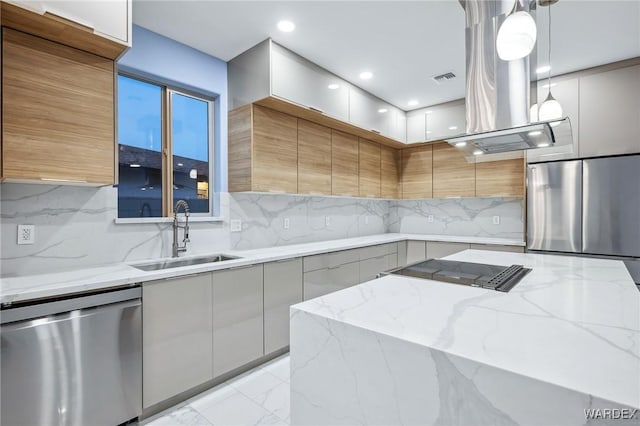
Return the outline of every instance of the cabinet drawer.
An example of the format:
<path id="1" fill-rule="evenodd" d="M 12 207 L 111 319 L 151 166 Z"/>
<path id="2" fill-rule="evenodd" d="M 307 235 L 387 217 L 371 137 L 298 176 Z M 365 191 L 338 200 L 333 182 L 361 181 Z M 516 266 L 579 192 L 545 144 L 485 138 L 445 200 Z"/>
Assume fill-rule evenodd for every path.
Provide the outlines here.
<path id="1" fill-rule="evenodd" d="M 336 267 L 332 269 L 327 268 L 304 273 L 304 290 L 303 292 L 304 300 L 307 300 L 337 291 L 355 285 L 359 283 L 359 262 L 355 262 Z"/>
<path id="2" fill-rule="evenodd" d="M 354 262 L 358 262 L 360 259 L 359 249 L 353 249 L 349 250 L 346 250 L 304 257 L 304 272 L 312 271 L 327 268 L 335 268 L 341 265 Z"/>
<path id="3" fill-rule="evenodd" d="M 483 250 L 500 251 L 505 252 L 509 252 L 524 253 L 524 247 L 522 246 L 495 245 L 488 244 L 470 244 L 470 249 Z"/>
<path id="4" fill-rule="evenodd" d="M 360 249 L 360 260 L 365 260 L 380 257 L 385 255 L 397 253 L 397 243 L 387 243 L 389 244 L 384 244 L 366 247 Z"/>

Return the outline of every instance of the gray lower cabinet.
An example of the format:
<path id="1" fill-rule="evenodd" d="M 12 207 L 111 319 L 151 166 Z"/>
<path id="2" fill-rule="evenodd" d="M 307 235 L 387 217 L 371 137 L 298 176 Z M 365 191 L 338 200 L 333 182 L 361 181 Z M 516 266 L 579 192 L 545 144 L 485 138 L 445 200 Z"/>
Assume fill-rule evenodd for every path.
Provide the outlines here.
<path id="1" fill-rule="evenodd" d="M 213 272 L 213 372 L 216 377 L 248 363 L 259 358 L 264 355 L 263 332 L 263 264 L 255 265 Z"/>
<path id="2" fill-rule="evenodd" d="M 410 240 L 405 242 L 405 249 L 400 251 L 404 253 L 404 257 L 400 259 L 400 265 L 406 265 L 424 260 L 427 258 L 426 253 L 426 245 L 425 241 L 420 241 Z"/>
<path id="3" fill-rule="evenodd" d="M 463 251 L 464 250 L 469 249 L 470 245 L 466 243 L 434 242 L 430 241 L 427 244 L 426 252 L 427 258 L 440 258 Z"/>
<path id="4" fill-rule="evenodd" d="M 214 378 L 213 369 L 212 279 L 211 272 L 198 275 L 148 282 L 142 285 L 143 315 L 143 407 L 147 408 Z"/>
<path id="5" fill-rule="evenodd" d="M 304 300 L 308 300 L 352 286 L 359 283 L 359 276 L 360 272 L 359 261 L 353 262 L 306 272 L 304 274 Z"/>
<path id="6" fill-rule="evenodd" d="M 290 306 L 303 300 L 303 279 L 302 258 L 297 258 L 264 264 L 264 353 L 268 354 L 285 347 L 289 345 L 289 310 Z"/>

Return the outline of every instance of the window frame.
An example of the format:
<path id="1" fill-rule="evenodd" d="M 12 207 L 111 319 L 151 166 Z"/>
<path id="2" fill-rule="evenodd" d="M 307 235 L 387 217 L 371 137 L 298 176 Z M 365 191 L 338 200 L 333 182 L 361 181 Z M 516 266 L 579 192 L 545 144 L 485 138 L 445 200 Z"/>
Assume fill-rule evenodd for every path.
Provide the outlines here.
<path id="1" fill-rule="evenodd" d="M 122 70 L 118 70 L 115 78 L 117 87 L 117 78 L 121 76 L 157 86 L 161 89 L 161 129 L 162 183 L 163 187 L 161 200 L 162 208 L 162 216 L 143 218 L 162 221 L 173 216 L 173 183 L 174 173 L 173 169 L 172 110 L 172 93 L 198 100 L 207 103 L 208 138 L 208 169 L 209 175 L 208 204 L 209 212 L 199 213 L 190 212 L 191 217 L 217 219 L 214 200 L 214 190 L 216 178 L 215 173 L 216 146 L 215 135 L 215 129 L 216 97 L 197 92 L 133 73 Z M 119 184 L 119 154 L 115 158 L 117 178 L 116 182 Z M 123 221 L 136 220 L 140 218 L 118 216 L 117 221 Z M 116 138 L 118 134 L 117 124 L 118 120 L 117 110 L 115 115 L 116 129 Z M 120 141 L 116 140 L 116 153 L 119 153 Z M 119 93 L 116 86 L 116 104 L 117 106 Z"/>

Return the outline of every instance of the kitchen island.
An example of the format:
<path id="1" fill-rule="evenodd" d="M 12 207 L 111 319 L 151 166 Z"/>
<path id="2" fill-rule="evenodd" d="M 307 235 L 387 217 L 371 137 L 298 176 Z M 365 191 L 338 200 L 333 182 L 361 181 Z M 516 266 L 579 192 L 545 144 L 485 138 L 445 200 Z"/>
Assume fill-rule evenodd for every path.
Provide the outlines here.
<path id="1" fill-rule="evenodd" d="M 622 262 L 578 257 L 466 250 L 445 259 L 501 265 L 521 264 L 533 270 L 508 293 L 404 276 L 391 275 L 296 305 L 291 308 L 291 386 L 292 424 L 463 424 L 467 425 L 530 424 L 586 424 L 586 410 L 596 417 L 623 417 L 615 424 L 637 423 L 640 416 L 634 409 L 640 408 L 640 295 Z"/>

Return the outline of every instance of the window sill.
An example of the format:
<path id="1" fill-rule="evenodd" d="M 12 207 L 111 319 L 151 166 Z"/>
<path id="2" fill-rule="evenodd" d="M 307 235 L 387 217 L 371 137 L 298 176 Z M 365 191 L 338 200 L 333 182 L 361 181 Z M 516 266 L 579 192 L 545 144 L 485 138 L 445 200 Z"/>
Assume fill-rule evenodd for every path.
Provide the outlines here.
<path id="1" fill-rule="evenodd" d="M 173 222 L 173 217 L 146 217 L 142 218 L 118 218 L 114 219 L 115 224 L 136 224 L 169 223 Z M 195 216 L 189 216 L 189 223 L 209 222 L 213 223 L 220 222 L 224 222 L 224 218 L 220 217 Z M 179 222 L 184 222 L 184 216 L 180 215 L 179 219 L 178 217 Z"/>

